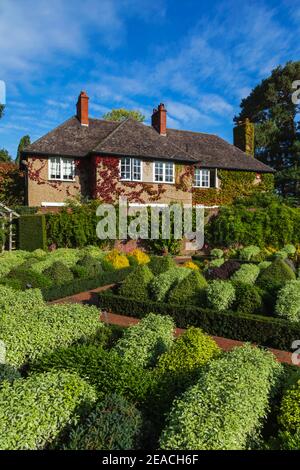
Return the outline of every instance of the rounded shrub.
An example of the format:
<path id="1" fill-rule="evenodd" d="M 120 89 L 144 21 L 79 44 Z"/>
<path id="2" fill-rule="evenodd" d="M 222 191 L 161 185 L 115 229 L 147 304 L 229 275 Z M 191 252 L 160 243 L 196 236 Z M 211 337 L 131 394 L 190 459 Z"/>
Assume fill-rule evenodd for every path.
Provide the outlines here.
<path id="1" fill-rule="evenodd" d="M 144 301 L 149 299 L 149 295 L 148 288 L 149 284 L 153 278 L 153 274 L 147 265 L 142 265 L 137 266 L 125 279 L 119 291 L 120 295 L 125 297 L 134 298 L 134 299 Z"/>
<path id="2" fill-rule="evenodd" d="M 139 249 L 135 249 L 128 253 L 128 257 L 134 259 L 138 265 L 142 265 L 146 264 L 150 262 L 150 257 L 146 253 Z"/>
<path id="3" fill-rule="evenodd" d="M 122 253 L 117 250 L 118 249 L 114 249 L 108 253 L 103 259 L 102 264 L 104 269 L 108 271 L 110 271 L 118 269 L 122 269 L 130 266 L 129 260 L 128 259 L 125 254 Z"/>
<path id="4" fill-rule="evenodd" d="M 207 286 L 207 282 L 206 280 L 199 271 L 193 271 L 187 276 L 172 289 L 171 289 L 169 293 L 168 298 L 169 303 L 184 305 L 198 305 L 199 301 L 202 292 Z"/>
<path id="5" fill-rule="evenodd" d="M 168 316 L 154 314 L 150 313 L 139 322 L 138 324 L 128 327 L 125 331 L 122 338 L 118 341 L 114 349 L 126 362 L 132 362 L 142 367 L 151 367 L 155 365 L 159 356 L 169 349 L 173 342 L 175 326 L 174 321 Z"/>
<path id="6" fill-rule="evenodd" d="M 17 289 L 24 290 L 28 288 L 46 288 L 52 286 L 52 281 L 45 275 L 26 268 L 17 267 L 10 271 L 6 278 L 2 278 L 1 282 L 5 285 L 10 286 Z"/>
<path id="7" fill-rule="evenodd" d="M 68 437 L 68 443 L 62 447 L 68 450 L 129 450 L 135 448 L 138 436 L 141 431 L 142 421 L 141 415 L 134 405 L 121 396 L 116 394 L 110 394 L 104 398 L 94 406 L 86 418 L 71 430 Z"/>
<path id="8" fill-rule="evenodd" d="M 7 382 L 2 382 L 0 390 L 0 450 L 34 450 L 44 449 L 54 444 L 65 427 L 71 424 L 78 418 L 81 411 L 95 401 L 96 397 L 94 389 L 78 376 L 63 372 L 55 373 L 38 374 L 26 379 L 17 379 L 11 385 Z"/>
<path id="9" fill-rule="evenodd" d="M 148 266 L 153 273 L 154 275 L 158 275 L 167 271 L 176 266 L 176 264 L 174 260 L 171 256 L 165 256 L 151 255 L 150 261 L 148 265 Z"/>
<path id="10" fill-rule="evenodd" d="M 256 284 L 263 289 L 272 293 L 276 294 L 278 290 L 282 287 L 284 283 L 290 280 L 295 280 L 295 274 L 287 264 L 281 259 L 276 259 L 269 267 L 262 271 L 260 273 L 257 279 Z"/>
<path id="11" fill-rule="evenodd" d="M 217 258 L 210 261 L 209 266 L 209 268 L 217 268 L 223 265 L 225 261 L 223 258 Z"/>
<path id="12" fill-rule="evenodd" d="M 142 402 L 146 397 L 152 382 L 152 377 L 150 371 L 142 369 L 134 361 L 131 363 L 124 361 L 122 357 L 113 349 L 109 351 L 103 349 L 97 345 L 73 345 L 66 348 L 58 349 L 51 353 L 46 354 L 37 358 L 30 366 L 30 373 L 34 373 L 48 371 L 67 371 L 77 374 L 95 387 L 99 401 L 109 394 L 114 393 L 122 395 L 129 400 L 136 402 Z"/>
<path id="13" fill-rule="evenodd" d="M 260 270 L 258 266 L 254 264 L 244 264 L 231 276 L 231 281 L 236 282 L 252 285 L 250 284 L 254 284 L 260 272 Z"/>
<path id="14" fill-rule="evenodd" d="M 282 449 L 293 450 L 299 450 L 300 438 L 300 380 L 296 380 L 298 381 L 291 387 L 285 391 L 281 401 L 278 417 L 279 431 L 279 436 L 281 443 Z"/>
<path id="15" fill-rule="evenodd" d="M 240 250 L 239 255 L 240 259 L 243 260 L 250 261 L 255 259 L 255 257 L 257 257 L 261 251 L 261 250 L 258 246 L 252 245 L 250 245 L 245 247 Z"/>
<path id="16" fill-rule="evenodd" d="M 168 293 L 170 289 L 176 285 L 186 277 L 190 274 L 190 270 L 188 268 L 184 268 L 174 267 L 165 272 L 158 275 L 152 280 L 149 286 L 150 291 L 155 301 L 164 302 L 167 298 Z"/>
<path id="17" fill-rule="evenodd" d="M 215 248 L 210 251 L 210 254 L 212 257 L 220 259 L 223 258 L 224 253 L 222 252 L 224 251 L 218 248 Z"/>
<path id="18" fill-rule="evenodd" d="M 262 293 L 261 289 L 256 286 L 251 285 L 239 282 L 234 282 L 235 294 L 235 301 L 233 307 L 233 309 L 241 313 L 254 314 L 262 314 L 264 309 L 262 297 Z"/>
<path id="19" fill-rule="evenodd" d="M 43 271 L 43 274 L 49 278 L 54 284 L 61 285 L 68 282 L 72 281 L 73 277 L 72 271 L 71 270 L 67 265 L 60 261 L 55 261 L 51 266 Z"/>
<path id="20" fill-rule="evenodd" d="M 202 371 L 196 384 L 191 387 L 174 401 L 166 426 L 160 438 L 160 445 L 162 449 L 201 450 L 240 450 L 247 449 L 252 439 L 258 436 L 263 422 L 269 410 L 269 400 L 277 383 L 282 367 L 271 353 L 249 345 L 245 345 L 234 349 L 209 363 Z"/>
<path id="21" fill-rule="evenodd" d="M 209 307 L 218 311 L 223 311 L 230 308 L 233 303 L 235 299 L 235 291 L 234 287 L 230 281 L 215 280 L 208 283 L 207 294 L 207 301 Z"/>
<path id="22" fill-rule="evenodd" d="M 100 276 L 102 272 L 102 269 L 101 264 L 98 259 L 93 258 L 91 255 L 87 254 L 81 258 L 77 261 L 76 265 L 72 270 L 75 268 L 75 272 L 79 267 L 79 271 L 77 271 L 80 275 L 77 277 L 81 277 L 92 278 Z"/>
<path id="23" fill-rule="evenodd" d="M 293 281 L 288 281 L 280 290 L 277 297 L 275 308 L 275 312 L 277 316 L 283 318 L 292 322 L 300 322 L 300 280 L 295 280 Z"/>
<path id="24" fill-rule="evenodd" d="M 263 261 L 259 263 L 258 266 L 260 270 L 261 271 L 262 271 L 269 267 L 272 263 L 271 261 Z"/>

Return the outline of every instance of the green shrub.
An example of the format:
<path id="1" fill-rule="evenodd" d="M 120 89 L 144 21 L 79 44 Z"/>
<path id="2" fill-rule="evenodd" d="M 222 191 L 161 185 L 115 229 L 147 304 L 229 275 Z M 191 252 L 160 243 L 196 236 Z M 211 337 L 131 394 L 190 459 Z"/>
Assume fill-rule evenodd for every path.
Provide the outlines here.
<path id="1" fill-rule="evenodd" d="M 176 264 L 174 260 L 171 256 L 165 256 L 151 255 L 151 258 L 149 264 L 148 262 L 148 266 L 153 273 L 154 275 L 158 275 L 167 271 L 176 266 Z"/>
<path id="2" fill-rule="evenodd" d="M 17 292 L 13 289 L 7 286 L 0 285 L 0 304 L 1 314 L 5 312 L 9 314 L 12 313 L 16 315 L 23 313 L 28 314 L 32 309 L 40 307 L 44 307 L 44 302 L 41 291 L 38 289 L 29 289 L 23 292 Z M 0 324 L 0 330 L 1 328 L 1 322 Z"/>
<path id="3" fill-rule="evenodd" d="M 15 380 L 11 386 L 8 382 L 1 383 L 0 396 L 0 450 L 26 450 L 43 449 L 53 444 L 63 429 L 77 419 L 81 408 L 95 401 L 95 393 L 92 387 L 75 375 L 61 372 L 37 375 L 24 379 Z"/>
<path id="4" fill-rule="evenodd" d="M 46 250 L 47 246 L 46 225 L 45 216 L 40 214 L 38 215 L 25 215 L 21 216 L 18 220 L 19 246 L 20 250 L 33 251 L 39 249 Z"/>
<path id="5" fill-rule="evenodd" d="M 271 261 L 263 261 L 259 263 L 258 266 L 260 270 L 261 271 L 262 271 L 269 267 L 272 263 Z"/>
<path id="6" fill-rule="evenodd" d="M 195 305 L 199 304 L 199 299 L 200 301 L 202 291 L 207 287 L 207 282 L 199 271 L 194 270 L 186 277 L 172 289 L 169 291 L 168 302 L 176 304 Z"/>
<path id="7" fill-rule="evenodd" d="M 223 265 L 225 261 L 223 258 L 217 258 L 209 262 L 209 268 L 217 268 Z"/>
<path id="8" fill-rule="evenodd" d="M 150 312 L 154 312 L 164 315 L 170 315 L 174 320 L 178 328 L 186 328 L 189 326 L 196 326 L 201 328 L 209 334 L 244 341 L 249 341 L 266 346 L 284 350 L 289 350 L 293 341 L 299 337 L 299 329 L 298 324 L 289 322 L 285 320 L 261 315 L 246 314 L 229 310 L 220 312 L 213 309 L 193 306 L 184 306 L 152 301 L 138 301 L 117 295 L 113 295 L 111 291 L 107 291 L 98 294 L 99 300 L 99 304 L 102 308 L 107 310 L 116 311 L 121 314 L 137 318 L 142 318 Z"/>
<path id="9" fill-rule="evenodd" d="M 30 311 L 20 309 L 17 302 L 14 307 L 9 308 L 6 312 L 2 313 L 2 320 L 0 326 L 0 337 L 4 342 L 6 346 L 6 359 L 7 363 L 13 366 L 19 367 L 34 359 L 42 354 L 52 351 L 57 348 L 69 345 L 77 341 L 87 340 L 95 337 L 103 325 L 99 320 L 99 310 L 95 307 L 90 307 L 77 304 L 66 304 L 47 306 L 34 308 Z"/>
<path id="10" fill-rule="evenodd" d="M 170 317 L 166 316 L 152 314 L 150 313 L 137 324 L 129 327 L 125 331 L 122 338 L 119 340 L 114 349 L 119 355 L 123 357 L 124 361 L 131 363 L 132 362 L 142 367 L 149 367 L 154 366 L 159 356 L 169 349 L 172 344 L 175 326 L 173 321 Z"/>
<path id="11" fill-rule="evenodd" d="M 81 268 L 83 271 L 81 271 L 81 276 L 78 277 L 80 277 L 93 278 L 101 275 L 102 270 L 101 263 L 90 255 L 88 254 L 87 254 L 81 258 L 77 261 L 75 269 L 76 268 Z M 82 274 L 84 272 L 84 277 Z"/>
<path id="12" fill-rule="evenodd" d="M 16 289 L 24 290 L 27 288 L 49 288 L 52 284 L 51 280 L 46 276 L 44 275 L 25 268 L 18 267 L 9 272 L 6 278 L 1 278 L 1 283 Z"/>
<path id="13" fill-rule="evenodd" d="M 73 275 L 72 272 L 69 267 L 62 262 L 60 261 L 55 261 L 50 267 L 46 268 L 43 272 L 43 274 L 49 278 L 54 284 L 59 285 L 69 282 L 73 279 Z"/>
<path id="14" fill-rule="evenodd" d="M 89 345 L 73 345 L 66 348 L 57 349 L 52 353 L 46 354 L 37 358 L 30 366 L 30 372 L 32 373 L 56 370 L 56 371 L 65 370 L 77 374 L 95 387 L 99 400 L 103 400 L 108 394 L 115 393 L 122 395 L 128 399 L 135 402 L 142 402 L 146 398 L 149 388 L 152 383 L 152 377 L 150 371 L 141 369 L 135 362 L 129 363 L 123 360 L 117 352 L 113 350 L 108 351 L 103 349 L 97 345 L 87 344 Z"/>
<path id="15" fill-rule="evenodd" d="M 254 284 L 260 272 L 260 270 L 258 266 L 253 264 L 243 264 L 239 269 L 239 270 L 234 273 L 231 278 L 231 281 L 235 282 L 239 282 L 247 284 Z"/>
<path id="16" fill-rule="evenodd" d="M 276 360 L 272 353 L 247 345 L 237 348 L 210 362 L 200 375 L 197 384 L 188 389 L 184 394 L 174 401 L 168 420 L 167 425 L 161 436 L 160 443 L 162 449 L 233 450 L 240 450 L 247 449 L 250 443 L 249 441 L 257 436 L 269 409 L 268 402 L 283 367 Z"/>
<path id="17" fill-rule="evenodd" d="M 240 250 L 239 255 L 240 259 L 243 260 L 249 261 L 254 260 L 257 255 L 259 255 L 259 254 L 261 250 L 258 246 L 252 245 L 250 245 L 245 247 Z"/>
<path id="18" fill-rule="evenodd" d="M 207 299 L 209 307 L 217 310 L 218 311 L 222 311 L 227 309 L 231 306 L 235 299 L 235 290 L 231 282 L 227 281 L 218 280 L 214 280 L 209 283 L 207 290 Z"/>
<path id="19" fill-rule="evenodd" d="M 286 252 L 288 256 L 293 256 L 296 252 L 296 248 L 295 246 L 291 244 L 288 244 L 284 246 L 282 250 Z"/>
<path id="20" fill-rule="evenodd" d="M 154 299 L 158 301 L 164 301 L 167 297 L 169 290 L 176 285 L 186 277 L 190 274 L 190 270 L 188 268 L 184 268 L 174 267 L 165 272 L 158 275 L 151 281 L 149 287 Z"/>
<path id="21" fill-rule="evenodd" d="M 274 256 L 275 256 L 275 258 L 284 260 L 288 258 L 288 253 L 282 249 L 282 250 L 277 251 Z"/>
<path id="22" fill-rule="evenodd" d="M 289 266 L 281 259 L 277 259 L 267 268 L 261 272 L 258 277 L 256 282 L 258 286 L 265 290 L 270 292 L 276 294 L 277 292 L 287 281 L 295 279 L 295 275 Z"/>
<path id="23" fill-rule="evenodd" d="M 134 449 L 137 438 L 141 430 L 142 420 L 141 415 L 134 405 L 121 396 L 115 394 L 111 394 L 95 405 L 85 420 L 72 429 L 68 437 L 68 444 L 64 446 L 64 449 L 73 450 L 127 450 Z"/>
<path id="24" fill-rule="evenodd" d="M 288 281 L 280 291 L 279 291 L 277 299 L 275 308 L 275 312 L 278 317 L 284 318 L 292 322 L 300 322 L 300 280 L 295 280 L 293 281 Z"/>
<path id="25" fill-rule="evenodd" d="M 130 297 L 134 298 L 138 300 L 146 300 L 149 298 L 148 287 L 151 280 L 153 279 L 153 275 L 147 265 L 138 265 L 125 279 L 120 289 L 120 294 L 126 297 Z"/>
<path id="26" fill-rule="evenodd" d="M 278 418 L 278 422 L 280 427 L 279 432 L 279 436 L 281 443 L 281 448 L 289 450 L 299 450 L 300 438 L 300 380 L 298 380 L 293 386 L 286 390 L 282 398 L 279 410 Z"/>
<path id="27" fill-rule="evenodd" d="M 242 313 L 253 314 L 262 314 L 263 310 L 262 291 L 256 286 L 251 285 L 242 283 L 234 283 L 235 293 L 235 303 L 234 301 L 233 309 L 238 311 Z"/>
<path id="28" fill-rule="evenodd" d="M 215 248 L 210 251 L 210 255 L 214 257 L 214 258 L 218 258 L 219 259 L 223 258 L 223 250 L 216 248 Z"/>
<path id="29" fill-rule="evenodd" d="M 12 382 L 16 379 L 20 378 L 21 376 L 17 369 L 9 365 L 0 363 L 0 385 L 1 387 L 1 382 L 5 380 L 11 382 Z"/>

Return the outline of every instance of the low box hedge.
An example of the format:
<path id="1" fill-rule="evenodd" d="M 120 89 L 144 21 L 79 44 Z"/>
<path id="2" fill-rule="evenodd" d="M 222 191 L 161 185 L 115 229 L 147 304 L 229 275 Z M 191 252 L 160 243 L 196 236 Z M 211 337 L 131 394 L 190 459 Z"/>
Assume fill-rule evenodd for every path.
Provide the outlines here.
<path id="1" fill-rule="evenodd" d="M 41 289 L 45 301 L 50 301 L 55 300 L 69 296 L 92 289 L 106 285 L 120 282 L 124 280 L 128 274 L 132 271 L 131 267 L 126 268 L 113 271 L 103 272 L 98 276 L 94 278 L 82 279 L 78 278 L 68 282 L 62 285 L 54 285 L 50 287 Z"/>
<path id="2" fill-rule="evenodd" d="M 159 314 L 170 315 L 174 320 L 178 328 L 185 328 L 192 326 L 201 327 L 207 334 L 243 341 L 248 341 L 269 347 L 285 350 L 290 350 L 293 340 L 299 337 L 300 327 L 300 323 L 289 323 L 288 321 L 271 317 L 249 314 L 239 313 L 228 311 L 218 312 L 214 310 L 199 307 L 189 306 L 174 305 L 166 303 L 149 301 L 138 301 L 113 294 L 110 290 L 98 294 L 99 306 L 103 309 L 111 310 L 115 313 L 122 314 L 138 318 L 142 318 L 149 313 L 152 312 Z"/>

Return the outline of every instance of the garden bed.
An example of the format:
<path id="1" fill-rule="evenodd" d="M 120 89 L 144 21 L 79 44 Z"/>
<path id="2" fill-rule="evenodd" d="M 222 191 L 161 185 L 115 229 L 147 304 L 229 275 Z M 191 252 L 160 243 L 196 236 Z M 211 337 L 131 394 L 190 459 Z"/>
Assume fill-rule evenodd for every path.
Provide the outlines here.
<path id="1" fill-rule="evenodd" d="M 175 305 L 168 303 L 148 301 L 140 301 L 114 294 L 112 290 L 109 290 L 98 294 L 100 308 L 113 311 L 112 312 L 138 318 L 142 318 L 152 311 L 158 314 L 169 315 L 173 318 L 178 328 L 186 328 L 189 326 L 196 326 L 201 328 L 210 335 L 219 336 L 241 341 L 247 341 L 273 348 L 289 351 L 294 340 L 299 337 L 300 329 L 299 323 L 290 323 L 284 320 L 280 319 L 257 315 L 243 314 L 230 311 L 220 312 L 200 307 Z"/>

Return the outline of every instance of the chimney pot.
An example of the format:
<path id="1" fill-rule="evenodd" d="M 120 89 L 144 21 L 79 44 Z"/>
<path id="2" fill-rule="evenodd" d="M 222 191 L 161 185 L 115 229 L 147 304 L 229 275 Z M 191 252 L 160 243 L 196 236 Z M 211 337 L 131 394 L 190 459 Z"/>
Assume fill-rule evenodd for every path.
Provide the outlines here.
<path id="1" fill-rule="evenodd" d="M 88 126 L 89 124 L 89 115 L 88 104 L 89 98 L 85 91 L 81 91 L 81 92 L 78 98 L 77 105 L 77 117 L 79 121 L 82 126 Z"/>
<path id="2" fill-rule="evenodd" d="M 167 131 L 166 120 L 166 116 L 167 112 L 163 103 L 160 103 L 158 107 L 153 109 L 152 120 L 152 127 L 161 135 L 166 136 Z"/>

